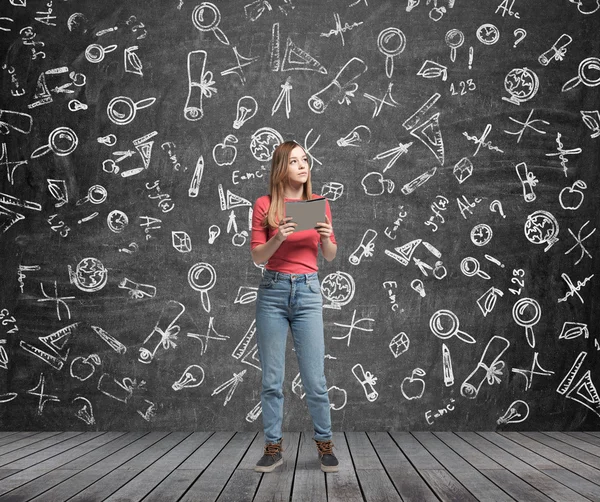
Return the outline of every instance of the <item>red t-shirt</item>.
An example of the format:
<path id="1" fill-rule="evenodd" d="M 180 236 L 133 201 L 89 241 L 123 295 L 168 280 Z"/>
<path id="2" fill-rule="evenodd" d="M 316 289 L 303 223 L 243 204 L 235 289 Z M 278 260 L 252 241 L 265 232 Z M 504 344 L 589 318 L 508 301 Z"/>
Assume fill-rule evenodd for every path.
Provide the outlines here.
<path id="1" fill-rule="evenodd" d="M 318 271 L 317 260 L 318 248 L 320 241 L 320 234 L 313 229 L 293 233 L 289 235 L 267 262 L 266 268 L 272 270 L 284 273 L 297 274 L 311 273 Z M 252 225 L 251 250 L 257 246 L 265 243 L 277 233 L 278 229 L 265 228 L 261 224 L 268 211 L 270 204 L 270 195 L 258 197 L 253 208 Z M 328 199 L 325 203 L 327 217 L 332 222 L 331 212 Z M 337 244 L 333 232 L 330 238 L 331 242 Z M 286 199 L 291 201 L 300 199 Z M 313 194 L 313 198 L 319 197 Z"/>

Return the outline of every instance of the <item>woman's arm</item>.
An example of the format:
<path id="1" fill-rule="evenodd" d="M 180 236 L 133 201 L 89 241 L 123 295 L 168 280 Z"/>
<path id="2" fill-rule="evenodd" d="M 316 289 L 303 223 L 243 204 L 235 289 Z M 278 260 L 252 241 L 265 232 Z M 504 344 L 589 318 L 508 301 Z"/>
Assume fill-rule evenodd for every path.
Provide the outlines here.
<path id="1" fill-rule="evenodd" d="M 291 222 L 292 217 L 286 217 L 281 221 L 276 234 L 271 237 L 266 243 L 258 245 L 251 250 L 252 259 L 256 265 L 257 265 L 267 262 L 291 233 L 293 233 L 294 229 L 298 224 Z"/>
<path id="2" fill-rule="evenodd" d="M 327 261 L 332 261 L 336 257 L 337 249 L 337 245 L 333 243 L 329 237 L 323 237 L 321 240 L 321 245 L 322 253 L 324 257 Z"/>

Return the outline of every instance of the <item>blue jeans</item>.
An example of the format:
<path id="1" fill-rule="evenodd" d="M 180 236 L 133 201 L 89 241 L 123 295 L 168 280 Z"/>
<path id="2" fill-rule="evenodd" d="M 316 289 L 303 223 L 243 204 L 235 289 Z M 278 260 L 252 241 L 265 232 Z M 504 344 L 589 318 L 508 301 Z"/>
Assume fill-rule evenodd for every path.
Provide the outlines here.
<path id="1" fill-rule="evenodd" d="M 282 429 L 284 396 L 282 390 L 284 377 L 286 345 L 289 326 L 291 330 L 303 388 L 314 427 L 314 440 L 331 440 L 330 404 L 324 371 L 324 339 L 322 309 L 323 302 L 317 272 L 306 274 L 287 274 L 265 269 L 259 286 L 256 307 L 256 334 L 262 373 L 262 384 L 261 401 L 265 443 L 278 442 L 282 437 Z"/>

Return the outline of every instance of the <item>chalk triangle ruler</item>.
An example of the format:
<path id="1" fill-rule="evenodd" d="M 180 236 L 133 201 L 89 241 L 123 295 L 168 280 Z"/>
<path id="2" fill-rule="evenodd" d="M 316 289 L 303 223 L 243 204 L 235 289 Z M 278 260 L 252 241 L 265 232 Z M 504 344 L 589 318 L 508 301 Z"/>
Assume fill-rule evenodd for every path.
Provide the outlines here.
<path id="1" fill-rule="evenodd" d="M 288 37 L 286 47 L 285 53 L 281 67 L 281 71 L 301 70 L 308 71 L 316 71 L 323 74 L 327 74 L 327 70 L 312 56 L 310 54 L 299 47 Z"/>

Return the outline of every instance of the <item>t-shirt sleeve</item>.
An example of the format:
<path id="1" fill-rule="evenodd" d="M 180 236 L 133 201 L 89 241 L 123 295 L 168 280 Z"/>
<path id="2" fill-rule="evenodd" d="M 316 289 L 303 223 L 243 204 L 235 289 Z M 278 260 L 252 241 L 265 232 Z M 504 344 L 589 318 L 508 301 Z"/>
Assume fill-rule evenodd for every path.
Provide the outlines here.
<path id="1" fill-rule="evenodd" d="M 333 220 L 329 203 L 329 200 L 326 199 L 325 203 L 325 207 L 326 215 L 329 219 L 330 222 L 333 228 Z M 331 235 L 330 239 L 332 243 L 337 245 L 337 242 L 335 237 L 334 230 Z"/>
<path id="2" fill-rule="evenodd" d="M 268 229 L 262 226 L 262 222 L 268 210 L 268 198 L 264 197 L 260 197 L 255 203 L 253 208 L 251 240 L 251 251 L 258 245 L 266 243 L 268 239 Z"/>

